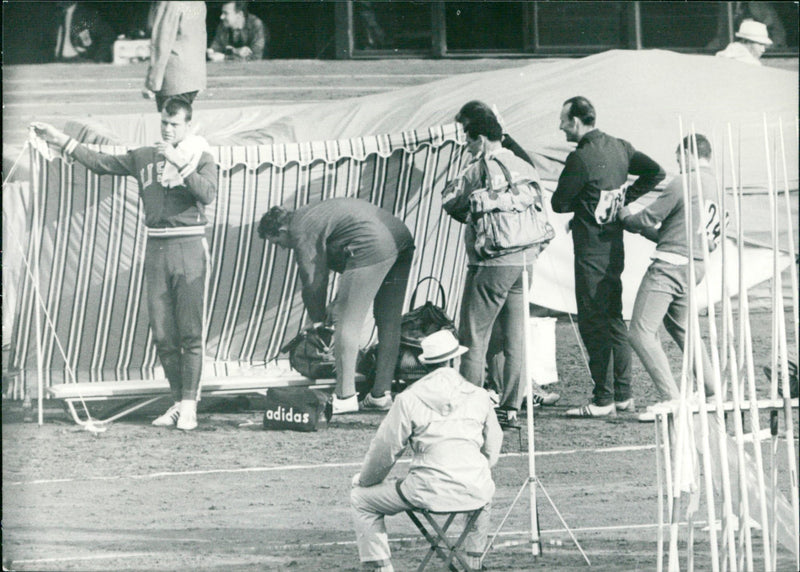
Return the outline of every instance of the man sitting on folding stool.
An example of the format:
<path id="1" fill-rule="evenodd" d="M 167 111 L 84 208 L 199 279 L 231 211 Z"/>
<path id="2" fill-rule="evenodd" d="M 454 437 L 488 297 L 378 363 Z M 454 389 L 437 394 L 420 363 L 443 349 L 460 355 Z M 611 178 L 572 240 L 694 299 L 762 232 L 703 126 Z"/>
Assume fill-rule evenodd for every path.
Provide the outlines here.
<path id="1" fill-rule="evenodd" d="M 352 479 L 351 504 L 360 560 L 366 568 L 385 572 L 394 570 L 383 517 L 415 509 L 446 513 L 472 511 L 484 507 L 464 541 L 465 556 L 457 555 L 471 569 L 480 569 L 489 525 L 489 505 L 495 490 L 490 468 L 497 463 L 502 443 L 502 433 L 488 393 L 465 379 L 452 367 L 454 359 L 467 351 L 450 332 L 442 330 L 421 340 L 422 353 L 418 359 L 430 369 L 429 373 L 397 396 L 371 443 L 360 472 Z M 385 478 L 408 446 L 412 449 L 412 458 L 408 474 L 401 479 Z"/>

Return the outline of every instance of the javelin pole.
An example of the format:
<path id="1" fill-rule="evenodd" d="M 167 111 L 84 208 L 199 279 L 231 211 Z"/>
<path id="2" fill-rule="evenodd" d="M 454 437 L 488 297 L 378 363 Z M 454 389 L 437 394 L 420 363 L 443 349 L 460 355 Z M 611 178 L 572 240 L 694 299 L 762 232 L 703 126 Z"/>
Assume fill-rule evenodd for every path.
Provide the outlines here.
<path id="1" fill-rule="evenodd" d="M 794 423 L 791 404 L 791 391 L 789 382 L 788 353 L 785 348 L 786 340 L 786 327 L 783 331 L 784 355 L 783 370 L 784 374 L 782 380 L 784 419 L 786 423 L 786 450 L 789 462 L 789 474 L 791 478 L 792 512 L 794 519 L 794 537 L 800 544 L 800 501 L 797 490 L 797 462 L 794 451 Z M 783 138 L 783 121 L 778 119 L 778 130 L 781 140 L 781 165 L 783 169 L 783 194 L 786 204 L 786 229 L 789 234 L 789 265 L 792 284 L 792 316 L 794 320 L 794 328 L 795 360 L 800 360 L 800 323 L 798 301 L 797 267 L 795 263 L 794 234 L 792 227 L 792 207 L 789 197 L 789 176 L 786 166 L 786 149 Z M 800 569 L 800 546 L 795 545 L 795 568 Z"/>
<path id="2" fill-rule="evenodd" d="M 740 529 L 740 543 L 744 542 L 744 563 L 749 571 L 753 570 L 752 536 L 749 524 L 749 504 L 747 480 L 747 468 L 744 447 L 744 436 L 741 403 L 742 386 L 739 377 L 739 365 L 741 356 L 737 356 L 735 345 L 734 326 L 732 310 L 732 305 L 728 303 L 723 322 L 729 324 L 728 337 L 725 341 L 729 347 L 729 366 L 731 385 L 731 392 L 733 403 L 733 417 L 736 442 L 738 468 L 739 514 L 740 522 L 748 523 Z M 737 228 L 741 223 L 741 217 L 739 199 L 739 193 L 736 183 L 735 168 L 733 162 L 733 142 L 730 123 L 728 123 L 728 138 L 731 166 L 734 212 Z"/>
<path id="3" fill-rule="evenodd" d="M 736 546 L 733 526 L 730 478 L 727 449 L 727 436 L 725 430 L 720 360 L 712 286 L 708 274 L 710 267 L 708 236 L 706 224 L 713 223 L 713 219 L 709 221 L 701 220 L 700 242 L 703 259 L 706 270 L 706 285 L 708 320 L 713 380 L 704 380 L 702 344 L 698 328 L 696 337 L 698 348 L 695 357 L 697 368 L 698 390 L 702 398 L 700 405 L 702 426 L 704 420 L 707 425 L 709 419 L 705 416 L 706 402 L 705 383 L 711 381 L 715 394 L 716 437 L 718 442 L 722 481 L 724 522 L 723 539 L 727 539 L 728 556 L 730 560 L 731 570 L 736 571 Z M 702 213 L 706 213 L 704 193 L 699 164 L 699 150 L 697 146 L 697 137 L 694 125 L 692 125 L 691 132 L 693 147 L 692 151 L 695 167 L 696 190 L 698 203 Z M 724 210 L 720 218 L 721 245 L 724 251 Z M 710 466 L 711 458 L 706 465 Z M 723 265 L 723 280 L 725 269 Z M 711 490 L 713 495 L 713 485 Z"/>
<path id="4" fill-rule="evenodd" d="M 680 396 L 678 410 L 675 418 L 676 422 L 675 452 L 672 507 L 670 514 L 670 537 L 668 567 L 670 572 L 678 572 L 680 567 L 679 562 L 678 545 L 680 501 L 681 493 L 684 487 L 684 474 L 687 470 L 684 464 L 688 455 L 691 464 L 693 454 L 687 445 L 689 429 L 688 425 L 691 419 L 687 406 L 687 395 L 691 388 L 691 383 L 689 379 L 692 346 L 691 342 L 692 320 L 687 320 L 686 329 L 686 337 L 684 341 L 680 386 Z M 689 182 L 687 177 L 685 155 L 683 147 L 683 129 L 682 118 L 678 117 L 679 126 L 680 148 L 679 158 L 683 191 L 685 200 Z M 687 235 L 687 243 L 691 242 L 690 221 L 690 209 L 684 209 L 684 219 Z M 687 288 L 690 309 L 694 293 L 692 288 Z M 690 537 L 692 533 L 690 524 Z"/>
<path id="5" fill-rule="evenodd" d="M 708 422 L 705 383 L 703 372 L 703 351 L 699 328 L 698 310 L 696 296 L 691 296 L 689 318 L 693 323 L 691 342 L 694 346 L 694 358 L 695 378 L 697 383 L 698 401 L 704 481 L 706 492 L 706 506 L 709 529 L 712 571 L 718 572 L 720 565 L 718 540 L 715 525 L 716 521 L 713 484 L 709 427 Z M 690 239 L 688 245 L 689 282 L 687 286 L 690 291 L 696 287 L 696 272 L 693 253 L 694 229 L 698 227 L 701 238 L 705 236 L 704 220 L 693 221 L 691 210 L 692 190 L 687 187 L 684 191 L 684 208 L 689 214 L 689 218 L 692 224 L 689 228 Z M 700 187 L 699 176 L 699 166 L 697 162 L 696 141 L 693 124 L 691 130 L 691 138 L 694 148 L 693 158 L 695 162 L 694 168 L 697 176 L 696 186 Z M 700 202 L 702 190 L 698 188 L 695 192 Z M 710 298 L 708 302 L 709 311 L 713 312 Z M 717 341 L 712 340 L 712 347 Z"/>

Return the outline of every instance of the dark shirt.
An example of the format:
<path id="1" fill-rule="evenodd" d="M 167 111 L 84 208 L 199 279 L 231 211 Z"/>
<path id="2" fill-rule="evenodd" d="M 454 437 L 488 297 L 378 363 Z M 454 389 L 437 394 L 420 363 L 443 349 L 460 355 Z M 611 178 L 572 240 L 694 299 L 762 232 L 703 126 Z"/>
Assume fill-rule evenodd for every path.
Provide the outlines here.
<path id="1" fill-rule="evenodd" d="M 193 226 L 205 226 L 207 222 L 203 206 L 215 201 L 217 189 L 217 168 L 213 158 L 209 153 L 204 152 L 195 170 L 185 177 L 183 185 L 168 188 L 162 185 L 161 178 L 166 160 L 154 147 L 145 147 L 134 149 L 123 155 L 111 155 L 91 150 L 82 145 L 77 145 L 71 153 L 75 159 L 97 174 L 126 175 L 136 177 L 145 213 L 145 223 L 148 228 L 169 228 Z"/>
<path id="2" fill-rule="evenodd" d="M 414 247 L 413 237 L 403 222 L 388 211 L 364 200 L 351 198 L 335 198 L 297 209 L 293 214 L 288 228 L 290 247 L 294 250 L 303 287 L 302 296 L 307 311 L 312 320 L 318 322 L 324 320 L 329 269 L 341 273 L 348 269 L 364 267 L 379 263 L 396 256 L 402 251 Z"/>
<path id="3" fill-rule="evenodd" d="M 616 220 L 616 210 L 654 189 L 666 177 L 663 169 L 647 155 L 637 151 L 627 141 L 613 137 L 596 129 L 586 134 L 580 141 L 575 151 L 569 154 L 551 202 L 553 210 L 560 213 L 574 212 L 572 223 L 573 242 L 576 252 L 590 251 L 609 252 L 615 248 L 621 249 L 622 227 Z M 627 184 L 629 174 L 639 176 L 632 184 Z"/>
<path id="4" fill-rule="evenodd" d="M 267 56 L 265 50 L 268 40 L 268 32 L 262 21 L 256 16 L 248 13 L 243 29 L 234 29 L 227 27 L 222 21 L 218 26 L 215 33 L 214 39 L 210 47 L 215 51 L 221 53 L 226 53 L 226 48 L 229 46 L 237 49 L 246 46 L 250 48 L 252 53 L 249 57 L 240 59 L 257 60 Z"/>
<path id="5" fill-rule="evenodd" d="M 92 60 L 98 62 L 112 62 L 112 48 L 114 41 L 114 34 L 112 29 L 103 21 L 98 12 L 91 7 L 91 3 L 85 2 L 77 2 L 70 19 L 69 40 L 76 53 L 70 57 L 65 57 L 64 53 L 66 9 L 59 12 L 60 24 L 57 34 L 55 56 L 57 61 L 83 61 Z"/>

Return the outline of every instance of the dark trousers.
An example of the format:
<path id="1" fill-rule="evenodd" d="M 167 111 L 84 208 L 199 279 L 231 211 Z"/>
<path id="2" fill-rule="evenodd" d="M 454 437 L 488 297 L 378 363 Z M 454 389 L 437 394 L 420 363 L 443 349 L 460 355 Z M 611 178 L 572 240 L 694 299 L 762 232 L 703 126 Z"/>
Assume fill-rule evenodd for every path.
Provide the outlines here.
<path id="1" fill-rule="evenodd" d="M 594 382 L 593 403 L 602 406 L 628 399 L 631 395 L 631 370 L 632 350 L 628 340 L 628 332 L 622 317 L 622 289 L 621 274 L 624 267 L 624 252 L 620 245 L 619 252 L 575 252 L 575 288 L 579 328 L 583 342 L 588 352 L 590 372 Z"/>
<path id="2" fill-rule="evenodd" d="M 174 401 L 199 399 L 201 377 L 204 353 L 204 314 L 208 253 L 206 239 L 201 236 L 174 238 L 148 238 L 144 268 L 147 291 L 147 300 L 150 322 L 158 355 L 169 383 Z"/>

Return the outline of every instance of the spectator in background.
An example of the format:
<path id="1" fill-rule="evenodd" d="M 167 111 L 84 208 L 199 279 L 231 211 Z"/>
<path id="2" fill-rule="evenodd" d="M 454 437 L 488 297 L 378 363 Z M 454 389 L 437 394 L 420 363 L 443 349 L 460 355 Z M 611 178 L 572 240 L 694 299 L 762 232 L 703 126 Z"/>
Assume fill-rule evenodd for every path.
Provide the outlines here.
<path id="1" fill-rule="evenodd" d="M 205 52 L 207 37 L 205 24 L 206 16 L 205 2 L 180 1 L 160 1 L 155 3 L 151 9 L 149 20 L 151 31 L 151 54 L 143 93 L 145 97 L 155 96 L 158 111 L 161 111 L 167 99 L 176 98 L 192 104 L 199 90 L 206 88 L 206 67 Z"/>
<path id="2" fill-rule="evenodd" d="M 755 20 L 766 25 L 769 37 L 773 42 L 775 47 L 782 47 L 786 45 L 786 31 L 781 19 L 774 7 L 772 2 L 752 1 L 733 2 L 733 19 L 734 29 L 738 30 L 744 20 Z M 720 49 L 728 43 L 728 14 L 727 9 L 728 3 L 720 3 L 717 21 L 717 29 L 714 37 L 706 47 L 710 49 Z"/>
<path id="3" fill-rule="evenodd" d="M 61 11 L 60 22 L 57 33 L 55 52 L 55 60 L 62 62 L 81 62 L 85 61 L 110 62 L 112 58 L 112 47 L 114 39 L 113 31 L 101 18 L 98 13 L 84 2 L 58 2 L 57 4 Z"/>
<path id="4" fill-rule="evenodd" d="M 760 59 L 766 50 L 772 43 L 769 37 L 766 24 L 752 20 L 744 20 L 741 24 L 736 34 L 736 41 L 731 43 L 723 50 L 716 53 L 717 56 L 735 60 L 752 65 L 761 65 Z"/>
<path id="5" fill-rule="evenodd" d="M 223 4 L 219 23 L 212 43 L 207 52 L 207 56 L 210 61 L 222 61 L 226 59 L 239 61 L 244 60 L 259 60 L 266 55 L 265 49 L 268 41 L 268 32 L 262 21 L 248 11 L 248 1 L 233 1 Z"/>

